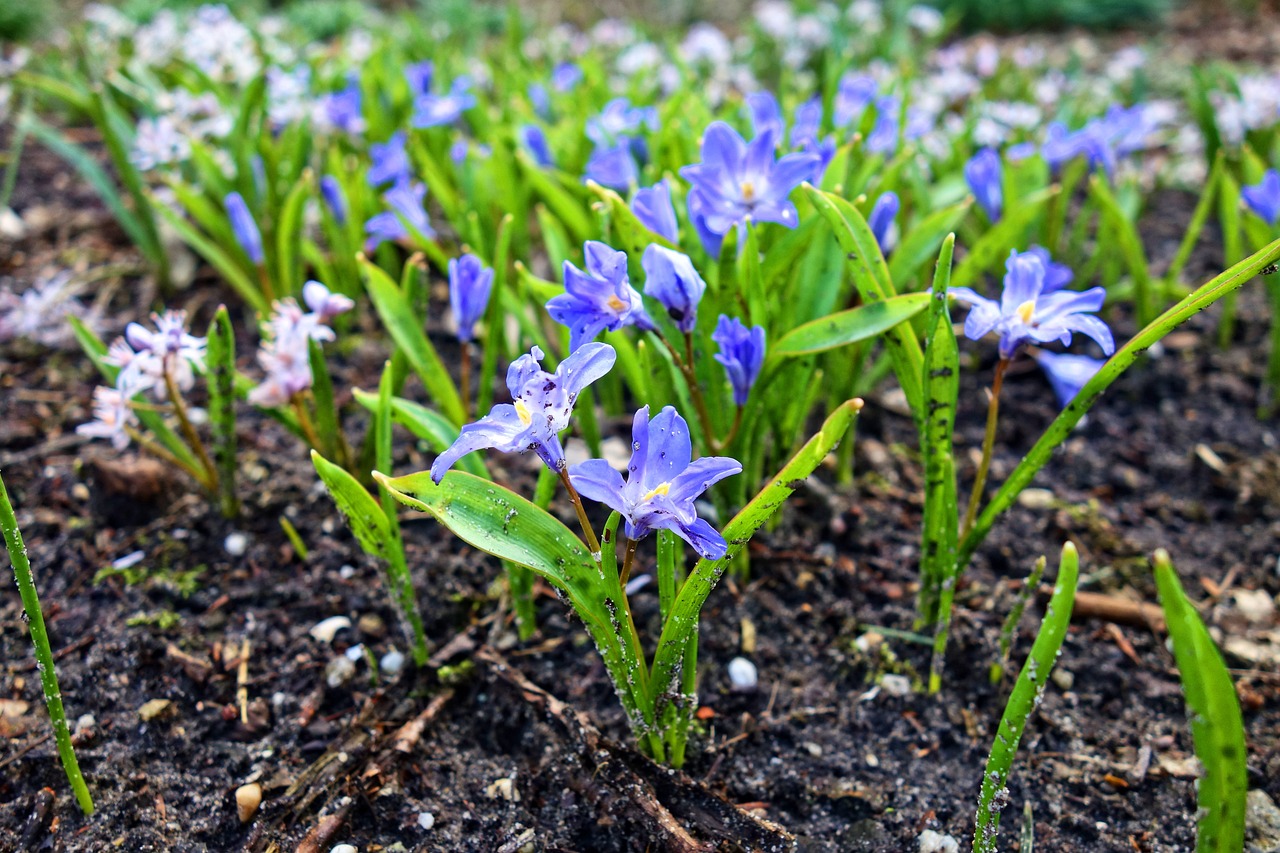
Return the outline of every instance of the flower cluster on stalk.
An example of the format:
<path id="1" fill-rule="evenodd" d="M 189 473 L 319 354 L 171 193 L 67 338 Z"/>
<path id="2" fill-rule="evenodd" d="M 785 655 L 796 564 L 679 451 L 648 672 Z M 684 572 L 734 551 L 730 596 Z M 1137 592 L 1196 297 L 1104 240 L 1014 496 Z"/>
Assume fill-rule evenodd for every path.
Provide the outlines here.
<path id="1" fill-rule="evenodd" d="M 332 319 L 354 307 L 354 302 L 348 297 L 330 292 L 323 284 L 312 280 L 303 287 L 303 301 L 310 310 L 305 312 L 292 297 L 275 302 L 257 358 L 267 377 L 248 394 L 249 402 L 259 407 L 272 408 L 288 405 L 297 395 L 311 388 L 313 381 L 310 359 L 310 341 L 332 341 L 336 334 L 328 324 Z"/>

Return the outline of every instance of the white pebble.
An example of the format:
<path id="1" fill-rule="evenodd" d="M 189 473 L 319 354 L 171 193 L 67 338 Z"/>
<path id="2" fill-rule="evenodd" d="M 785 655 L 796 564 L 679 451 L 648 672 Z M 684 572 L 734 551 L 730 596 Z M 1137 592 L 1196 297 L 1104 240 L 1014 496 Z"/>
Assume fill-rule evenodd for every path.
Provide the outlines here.
<path id="1" fill-rule="evenodd" d="M 353 845 L 344 843 L 337 845 L 330 850 L 330 853 L 359 853 L 357 848 Z"/>
<path id="2" fill-rule="evenodd" d="M 81 731 L 92 730 L 96 725 L 96 718 L 91 714 L 84 714 L 78 718 L 76 725 L 76 731 Z"/>
<path id="3" fill-rule="evenodd" d="M 349 564 L 343 564 L 339 569 L 339 574 L 341 578 L 345 580 L 351 578 L 355 575 L 356 571 L 355 567 Z"/>
<path id="4" fill-rule="evenodd" d="M 145 557 L 145 552 L 141 550 L 137 550 L 119 558 L 112 563 L 112 567 L 116 569 L 122 570 L 130 568 L 141 562 Z"/>
<path id="5" fill-rule="evenodd" d="M 897 674 L 886 674 L 881 677 L 880 685 L 885 693 L 891 696 L 900 697 L 909 695 L 912 692 L 910 679 L 905 676 Z"/>
<path id="6" fill-rule="evenodd" d="M 918 853 L 958 853 L 959 847 L 958 841 L 951 836 L 942 834 L 930 829 L 925 829 L 918 837 Z"/>
<path id="7" fill-rule="evenodd" d="M 248 538 L 246 534 L 239 532 L 234 532 L 227 535 L 224 541 L 224 549 L 230 556 L 237 557 L 242 556 L 247 552 Z"/>
<path id="8" fill-rule="evenodd" d="M 403 653 L 392 647 L 380 660 L 380 669 L 386 673 L 392 675 L 398 674 L 403 669 L 405 661 L 405 657 Z"/>
<path id="9" fill-rule="evenodd" d="M 355 673 L 355 664 L 345 656 L 340 656 L 332 659 L 326 667 L 325 674 L 326 682 L 329 687 L 336 689 L 348 681 Z"/>
<path id="10" fill-rule="evenodd" d="M 334 616 L 321 621 L 310 630 L 310 635 L 318 641 L 326 643 L 332 643 L 338 631 L 351 628 L 352 624 L 350 618 L 343 616 Z"/>
<path id="11" fill-rule="evenodd" d="M 421 828 L 425 830 L 429 830 L 434 827 L 435 819 L 433 813 L 429 812 L 421 812 L 418 817 L 418 823 Z"/>
<path id="12" fill-rule="evenodd" d="M 357 644 L 348 648 L 345 653 L 345 656 L 354 663 L 360 660 L 365 655 L 365 648 L 363 644 Z"/>
<path id="13" fill-rule="evenodd" d="M 758 681 L 757 667 L 750 661 L 740 656 L 732 659 L 728 665 L 728 674 L 734 689 L 740 691 L 751 691 L 756 689 Z"/>

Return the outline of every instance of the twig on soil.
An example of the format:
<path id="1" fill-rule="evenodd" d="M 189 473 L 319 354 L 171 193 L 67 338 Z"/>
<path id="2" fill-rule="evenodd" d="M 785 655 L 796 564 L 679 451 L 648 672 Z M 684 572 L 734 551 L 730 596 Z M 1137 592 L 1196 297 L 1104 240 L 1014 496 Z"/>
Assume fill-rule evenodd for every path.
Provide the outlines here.
<path id="1" fill-rule="evenodd" d="M 1079 591 L 1076 595 L 1073 613 L 1073 619 L 1096 619 L 1129 626 L 1159 631 L 1164 629 L 1163 612 L 1159 606 L 1152 603 L 1135 601 L 1108 594 Z M 1048 586 L 1041 586 L 1039 592 L 1042 597 L 1047 599 L 1052 592 L 1052 588 Z"/>
<path id="2" fill-rule="evenodd" d="M 237 672 L 237 701 L 240 711 L 240 720 L 243 725 L 248 725 L 248 663 L 251 650 L 250 640 L 246 636 L 242 641 Z"/>
<path id="3" fill-rule="evenodd" d="M 345 819 L 352 806 L 348 804 L 341 807 L 338 811 L 324 817 L 306 836 L 296 849 L 296 853 L 320 853 L 337 834 Z"/>
<path id="4" fill-rule="evenodd" d="M 58 661 L 65 657 L 91 645 L 97 640 L 96 635 L 89 634 L 71 643 L 54 653 L 53 658 Z M 37 666 L 36 660 L 33 658 L 13 665 L 10 671 L 17 672 L 25 672 L 35 670 Z"/>
<path id="5" fill-rule="evenodd" d="M 544 712 L 575 749 L 577 762 L 584 776 L 581 794 L 597 803 L 609 802 L 623 813 L 615 815 L 649 828 L 660 849 L 692 852 L 713 849 L 722 842 L 752 850 L 779 851 L 794 849 L 794 838 L 777 826 L 742 810 L 681 773 L 661 766 L 636 751 L 611 742 L 583 715 L 531 682 L 490 647 L 480 648 L 473 659 L 487 666 L 496 677 L 516 688 L 524 700 Z M 685 825 L 692 826 L 704 840 L 697 841 Z"/>

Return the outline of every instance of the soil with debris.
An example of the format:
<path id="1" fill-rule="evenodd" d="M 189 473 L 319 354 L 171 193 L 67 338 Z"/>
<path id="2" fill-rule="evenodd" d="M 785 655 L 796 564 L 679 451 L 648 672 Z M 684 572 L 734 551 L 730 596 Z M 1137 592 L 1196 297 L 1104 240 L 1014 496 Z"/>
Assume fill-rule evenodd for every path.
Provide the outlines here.
<path id="1" fill-rule="evenodd" d="M 909 423 L 886 401 L 870 400 L 857 426 L 856 485 L 842 490 L 829 469 L 788 503 L 781 526 L 752 543 L 752 581 L 721 583 L 702 614 L 699 722 L 684 775 L 657 768 L 632 750 L 620 706 L 585 632 L 546 588 L 539 587 L 539 634 L 527 644 L 516 641 L 497 562 L 468 549 L 423 516 L 405 522 L 407 546 L 435 655 L 431 667 L 374 679 L 369 661 L 405 648 L 375 565 L 360 552 L 296 442 L 273 424 L 242 414 L 244 518 L 228 523 L 163 466 L 77 439 L 73 428 L 88 419 L 93 371 L 80 354 L 11 343 L 0 347 L 0 460 L 32 554 L 82 766 L 100 810 L 88 821 L 76 810 L 54 755 L 18 596 L 0 600 L 0 849 L 102 851 L 328 850 L 340 842 L 374 850 L 598 851 L 778 849 L 912 852 L 936 833 L 968 845 L 980 775 L 1010 684 L 989 684 L 1001 624 L 1034 560 L 1071 538 L 1081 547 L 1083 589 L 1132 606 L 1124 624 L 1082 617 L 1072 627 L 1046 698 L 1031 720 L 1010 780 L 1002 849 L 1015 850 L 1025 814 L 1039 851 L 1192 851 L 1196 767 L 1179 683 L 1165 640 L 1133 603 L 1156 600 L 1146 556 L 1164 546 L 1227 652 L 1248 725 L 1250 786 L 1280 799 L 1280 634 L 1274 604 L 1280 588 L 1280 451 L 1274 418 L 1259 419 L 1269 313 L 1263 279 L 1242 291 L 1235 339 L 1225 351 L 1214 345 L 1220 308 L 1203 312 L 1118 381 L 981 548 L 961 587 L 942 693 L 920 692 L 930 653 L 913 633 L 922 476 Z M 44 269 L 120 267 L 94 290 L 107 329 L 145 311 L 154 295 L 130 269 L 136 262 L 106 213 L 49 152 L 30 146 L 13 203 L 30 232 L 0 245 L 0 272 L 23 288 Z M 992 481 L 999 482 L 1057 413 L 1047 382 L 1034 369 L 1010 372 Z M 1142 231 L 1158 271 L 1172 257 L 1196 198 L 1169 192 L 1152 200 Z M 958 447 L 980 446 L 992 348 L 967 343 Z M 373 387 L 384 352 L 371 325 L 335 356 L 344 387 Z M 178 298 L 202 324 L 225 293 L 200 278 Z M 1216 236 L 1207 234 L 1185 277 L 1198 283 L 1222 268 Z M 726 666 L 740 654 L 759 667 L 758 689 L 735 693 Z M 636 616 L 650 639 L 656 635 L 656 590 L 635 594 Z M 244 822 L 237 816 L 236 789 L 254 782 L 263 790 L 262 806 Z M 1040 619 L 1042 596 L 1023 620 L 1013 658 L 1020 662 Z M 429 459 L 407 442 L 398 448 L 396 471 L 420 470 Z M 495 469 L 516 482 L 530 482 L 525 459 L 494 459 Z M 335 615 L 350 622 L 326 640 L 312 630 Z M 301 557 L 281 528 L 289 518 L 310 552 Z M 1122 341 L 1135 330 L 1126 316 L 1110 316 Z M 962 452 L 961 488 L 971 481 L 975 460 Z M 103 569 L 138 552 L 133 568 Z M 254 339 L 239 347 L 247 368 Z"/>

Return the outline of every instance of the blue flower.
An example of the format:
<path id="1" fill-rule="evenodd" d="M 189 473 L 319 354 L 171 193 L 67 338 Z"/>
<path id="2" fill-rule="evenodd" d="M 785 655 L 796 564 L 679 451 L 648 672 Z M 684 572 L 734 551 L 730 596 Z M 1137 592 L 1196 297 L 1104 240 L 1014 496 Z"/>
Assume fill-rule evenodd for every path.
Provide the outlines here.
<path id="1" fill-rule="evenodd" d="M 565 62 L 558 65 L 553 69 L 551 79 L 552 86 L 557 92 L 564 93 L 568 92 L 575 88 L 584 77 L 584 73 L 580 67 L 570 62 Z"/>
<path id="2" fill-rule="evenodd" d="M 839 82 L 833 108 L 834 116 L 834 125 L 839 128 L 846 127 L 861 117 L 867 107 L 875 101 L 878 93 L 878 85 L 872 76 L 849 71 L 842 76 Z"/>
<path id="3" fill-rule="evenodd" d="M 464 343 L 473 339 L 474 327 L 483 315 L 488 304 L 494 277 L 494 270 L 485 267 L 482 261 L 474 255 L 467 253 L 450 260 L 448 264 L 450 303 L 457 326 L 457 337 Z"/>
<path id="4" fill-rule="evenodd" d="M 562 471 L 566 465 L 558 434 L 567 427 L 578 396 L 587 386 L 607 373 L 616 361 L 614 348 L 602 343 L 589 343 L 563 360 L 553 374 L 541 369 L 542 351 L 536 346 L 511 364 L 507 373 L 507 384 L 514 403 L 495 405 L 489 414 L 476 422 L 463 426 L 458 439 L 436 459 L 431 468 L 431 477 L 438 484 L 450 468 L 463 456 L 478 449 L 491 448 L 507 453 L 533 451 L 553 470 Z"/>
<path id="5" fill-rule="evenodd" d="M 993 330 L 1000 335 L 999 353 L 1002 359 L 1011 359 L 1020 346 L 1029 342 L 1042 343 L 1057 340 L 1066 345 L 1070 343 L 1074 332 L 1080 332 L 1095 340 L 1108 356 L 1115 350 L 1111 332 L 1104 322 L 1090 313 L 1100 310 L 1105 300 L 1105 289 L 1098 286 L 1082 292 L 1066 290 L 1044 292 L 1046 269 L 1040 258 L 1033 252 L 1020 253 L 1013 251 L 1007 261 L 1003 292 L 999 302 L 982 297 L 968 287 L 953 287 L 948 292 L 971 307 L 963 329 L 967 337 L 977 341 Z"/>
<path id="6" fill-rule="evenodd" d="M 529 151 L 537 165 L 544 167 L 554 167 L 554 160 L 545 134 L 540 126 L 533 124 L 527 124 L 520 128 L 520 138 L 525 148 Z"/>
<path id="7" fill-rule="evenodd" d="M 322 196 L 338 224 L 345 225 L 347 217 L 347 210 L 345 197 L 341 185 L 333 175 L 325 175 L 320 182 L 320 188 Z"/>
<path id="8" fill-rule="evenodd" d="M 552 318 L 570 328 L 570 351 L 575 351 L 605 330 L 615 331 L 627 325 L 634 325 L 643 330 L 656 330 L 655 326 L 645 311 L 641 296 L 629 283 L 626 254 L 597 241 L 588 241 L 584 246 L 586 273 L 566 260 L 563 267 L 565 293 L 554 297 L 547 302 L 546 308 Z"/>
<path id="9" fill-rule="evenodd" d="M 666 407 L 650 421 L 649 406 L 636 411 L 633 423 L 633 450 L 625 482 L 620 474 L 601 459 L 588 460 L 570 469 L 569 477 L 579 493 L 620 513 L 625 520 L 625 536 L 637 541 L 655 530 L 670 530 L 688 542 L 701 557 L 714 560 L 723 557 L 727 550 L 727 542 L 709 523 L 697 516 L 695 502 L 700 495 L 717 482 L 742 470 L 740 462 L 726 457 L 704 457 L 691 462 L 691 442 L 687 422 L 671 407 Z"/>
<path id="10" fill-rule="evenodd" d="M 724 235 L 712 231 L 707 224 L 708 204 L 699 193 L 691 192 L 686 197 L 686 206 L 690 223 L 692 224 L 706 253 L 713 258 L 718 258 L 722 247 Z"/>
<path id="11" fill-rule="evenodd" d="M 764 361 L 766 345 L 764 328 L 758 325 L 748 329 L 739 319 L 721 315 L 718 320 L 717 326 L 711 337 L 721 350 L 714 358 L 723 365 L 733 390 L 734 403 L 738 406 L 745 405 L 750 391 L 758 376 Z"/>
<path id="12" fill-rule="evenodd" d="M 644 293 L 662 304 L 680 331 L 686 334 L 693 332 L 696 325 L 698 305 L 706 290 L 706 285 L 688 256 L 655 244 L 650 244 L 646 249 L 642 259 L 642 265 L 646 274 Z"/>
<path id="13" fill-rule="evenodd" d="M 415 99 L 421 96 L 431 95 L 431 86 L 434 74 L 434 65 L 432 61 L 427 60 L 407 65 L 403 71 L 408 82 L 411 94 Z"/>
<path id="14" fill-rule="evenodd" d="M 788 197 L 799 184 L 811 177 L 820 157 L 807 153 L 794 153 L 775 159 L 775 141 L 773 132 L 761 133 L 748 145 L 734 129 L 722 122 L 713 122 L 707 129 L 701 145 L 702 162 L 682 168 L 679 173 L 693 184 L 688 197 L 697 196 L 706 227 L 712 233 L 723 236 L 734 226 L 742 226 L 748 217 L 756 221 L 777 223 L 794 228 L 798 222 L 798 213 Z"/>
<path id="15" fill-rule="evenodd" d="M 674 243 L 678 242 L 678 226 L 667 181 L 663 179 L 651 187 L 639 190 L 635 194 L 630 206 L 632 211 L 645 227 Z"/>
<path id="16" fill-rule="evenodd" d="M 367 176 L 370 185 L 376 187 L 389 183 L 397 183 L 403 180 L 409 180 L 412 176 L 411 166 L 406 150 L 406 134 L 399 130 L 384 143 L 371 143 L 369 150 L 372 163 Z"/>
<path id="17" fill-rule="evenodd" d="M 415 100 L 412 126 L 416 128 L 425 128 L 455 123 L 465 112 L 476 105 L 476 97 L 470 92 L 471 82 L 469 77 L 459 76 L 452 83 L 449 93 L 437 96 L 429 93 L 418 96 Z"/>
<path id="18" fill-rule="evenodd" d="M 1035 255 L 1045 267 L 1045 278 L 1041 293 L 1046 294 L 1063 288 L 1072 282 L 1074 274 L 1070 267 L 1053 261 L 1047 249 L 1037 245 L 1033 245 L 1027 250 L 1030 254 Z"/>
<path id="19" fill-rule="evenodd" d="M 779 104 L 775 96 L 770 91 L 757 91 L 746 96 L 746 101 L 752 124 L 754 134 L 758 136 L 766 132 L 771 132 L 775 140 L 783 138 L 785 130 L 785 124 Z"/>
<path id="20" fill-rule="evenodd" d="M 632 107 L 626 98 L 615 98 L 607 103 L 601 112 L 587 120 L 585 130 L 586 134 L 597 147 L 611 146 L 625 137 L 646 130 L 654 130 L 657 125 L 657 113 L 653 107 Z"/>
<path id="21" fill-rule="evenodd" d="M 1033 357 L 1044 371 L 1061 405 L 1065 408 L 1084 386 L 1104 365 L 1106 361 L 1082 355 L 1060 354 L 1040 350 L 1033 353 Z"/>
<path id="22" fill-rule="evenodd" d="M 535 82 L 528 85 L 527 94 L 531 104 L 536 114 L 544 118 L 550 117 L 551 107 L 550 97 L 546 87 L 541 83 Z"/>
<path id="23" fill-rule="evenodd" d="M 1066 163 L 1080 156 L 1084 157 L 1091 172 L 1101 168 L 1108 176 L 1113 172 L 1116 164 L 1116 154 L 1105 126 L 1095 119 L 1076 131 L 1069 131 L 1062 122 L 1054 122 L 1049 125 L 1041 152 L 1046 162 L 1056 171 Z"/>
<path id="24" fill-rule="evenodd" d="M 224 203 L 235 238 L 253 263 L 258 266 L 263 263 L 264 257 L 263 245 L 260 231 L 242 195 L 238 192 L 232 192 L 225 197 Z"/>
<path id="25" fill-rule="evenodd" d="M 1002 190 L 1002 162 L 999 154 L 991 148 L 983 148 L 966 163 L 964 170 L 965 179 L 979 204 L 983 209 L 992 223 L 1001 219 L 1003 201 Z"/>
<path id="26" fill-rule="evenodd" d="M 630 139 L 624 138 L 612 145 L 596 147 L 589 158 L 584 171 L 584 179 L 593 181 L 603 186 L 622 191 L 629 190 L 631 186 L 638 182 L 639 176 Z"/>
<path id="27" fill-rule="evenodd" d="M 383 200 L 391 209 L 375 215 L 366 222 L 365 229 L 367 236 L 365 251 L 371 251 L 384 241 L 396 241 L 411 236 L 406 224 L 426 238 L 434 238 L 435 234 L 422 204 L 427 190 L 424 183 L 401 180 L 383 195 Z"/>
<path id="28" fill-rule="evenodd" d="M 1280 174 L 1274 169 L 1268 169 L 1260 182 L 1256 185 L 1244 186 L 1241 191 L 1242 196 L 1245 202 L 1250 209 L 1269 224 L 1273 226 L 1280 217 Z"/>
<path id="29" fill-rule="evenodd" d="M 896 244 L 898 236 L 898 229 L 896 223 L 896 218 L 900 208 L 900 201 L 898 195 L 892 191 L 887 191 L 879 196 L 867 218 L 868 225 L 876 239 L 883 255 L 887 256 L 892 250 Z"/>
<path id="30" fill-rule="evenodd" d="M 353 74 L 349 76 L 346 88 L 327 97 L 324 103 L 326 115 L 332 124 L 345 132 L 352 134 L 363 133 L 365 126 L 362 111 L 362 97 L 358 75 Z"/>

